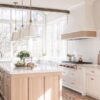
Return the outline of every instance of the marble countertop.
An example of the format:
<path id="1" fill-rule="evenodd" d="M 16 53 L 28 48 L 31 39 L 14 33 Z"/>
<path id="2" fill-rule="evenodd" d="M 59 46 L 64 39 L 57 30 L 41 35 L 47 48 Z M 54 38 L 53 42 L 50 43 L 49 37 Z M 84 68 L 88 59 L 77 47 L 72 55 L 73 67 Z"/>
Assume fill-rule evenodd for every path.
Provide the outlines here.
<path id="1" fill-rule="evenodd" d="M 40 64 L 35 67 L 31 69 L 32 68 L 24 68 L 20 67 L 22 68 L 17 68 L 14 64 L 8 61 L 9 62 L 5 61 L 7 62 L 4 61 L 2 62 L 0 62 L 0 69 L 2 69 L 8 73 L 11 74 L 22 74 L 35 73 L 39 73 L 54 72 L 62 72 L 63 71 L 63 67 L 59 66 L 60 65 L 49 63 L 51 64 Z M 77 67 L 88 68 L 93 68 L 100 69 L 100 65 L 94 64 L 77 64 Z"/>
<path id="2" fill-rule="evenodd" d="M 87 69 L 91 68 L 96 69 L 100 69 L 100 65 L 96 64 L 76 64 L 70 63 L 69 66 L 70 64 L 75 65 L 79 68 L 79 67 Z"/>
<path id="3" fill-rule="evenodd" d="M 78 66 L 86 68 L 93 68 L 100 69 L 100 65 L 96 64 L 79 64 L 76 66 Z"/>
<path id="4" fill-rule="evenodd" d="M 45 65 L 47 64 L 42 64 L 38 65 L 35 67 L 31 69 L 32 68 L 24 68 L 20 67 L 22 68 L 18 68 L 12 63 L 7 62 L 4 62 L 0 63 L 0 69 L 5 71 L 9 74 L 26 74 L 37 73 L 41 73 L 54 72 L 62 72 L 62 68 L 56 65 L 51 64 Z"/>

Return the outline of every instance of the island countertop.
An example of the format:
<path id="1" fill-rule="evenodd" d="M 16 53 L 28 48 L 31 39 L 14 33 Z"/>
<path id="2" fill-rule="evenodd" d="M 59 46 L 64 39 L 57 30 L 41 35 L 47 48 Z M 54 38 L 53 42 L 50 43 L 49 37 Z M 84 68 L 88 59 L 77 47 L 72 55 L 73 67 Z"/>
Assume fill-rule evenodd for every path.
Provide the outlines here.
<path id="1" fill-rule="evenodd" d="M 23 67 L 17 68 L 13 63 L 9 62 L 3 62 L 1 63 L 0 64 L 0 69 L 3 70 L 9 74 L 26 74 L 37 73 L 41 73 L 54 72 L 62 72 L 62 68 L 56 65 L 50 64 L 46 65 L 48 64 L 41 64 L 34 66 L 36 67 L 30 68 L 25 67 L 21 68 Z"/>

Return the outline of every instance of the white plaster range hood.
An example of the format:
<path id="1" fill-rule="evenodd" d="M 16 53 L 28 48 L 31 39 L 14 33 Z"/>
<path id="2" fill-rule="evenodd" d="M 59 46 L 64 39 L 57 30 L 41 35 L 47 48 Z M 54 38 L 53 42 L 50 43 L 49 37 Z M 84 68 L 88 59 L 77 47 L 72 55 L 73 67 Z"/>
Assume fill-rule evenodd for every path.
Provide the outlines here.
<path id="1" fill-rule="evenodd" d="M 94 21 L 93 6 L 95 2 L 95 0 L 84 0 L 84 2 L 70 9 L 70 12 L 68 24 L 64 27 L 66 27 L 64 34 L 62 34 L 62 39 L 78 39 L 91 38 L 96 37 L 96 30 Z"/>

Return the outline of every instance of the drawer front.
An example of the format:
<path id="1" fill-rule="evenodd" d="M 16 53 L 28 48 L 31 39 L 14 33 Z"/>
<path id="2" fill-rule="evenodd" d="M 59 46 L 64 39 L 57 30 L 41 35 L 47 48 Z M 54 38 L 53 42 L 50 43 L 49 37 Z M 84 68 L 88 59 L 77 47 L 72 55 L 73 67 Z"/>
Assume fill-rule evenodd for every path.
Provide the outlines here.
<path id="1" fill-rule="evenodd" d="M 89 69 L 87 69 L 86 72 L 87 74 L 94 75 L 100 75 L 100 70 L 99 69 L 91 68 Z"/>
<path id="2" fill-rule="evenodd" d="M 76 69 L 64 68 L 63 71 L 63 85 L 74 90 L 81 91 L 82 91 L 83 87 L 83 73 L 84 75 L 83 70 L 80 66 L 76 71 Z"/>
<path id="3" fill-rule="evenodd" d="M 74 90 L 81 90 L 81 87 L 78 85 L 77 80 L 63 80 L 63 85 Z"/>

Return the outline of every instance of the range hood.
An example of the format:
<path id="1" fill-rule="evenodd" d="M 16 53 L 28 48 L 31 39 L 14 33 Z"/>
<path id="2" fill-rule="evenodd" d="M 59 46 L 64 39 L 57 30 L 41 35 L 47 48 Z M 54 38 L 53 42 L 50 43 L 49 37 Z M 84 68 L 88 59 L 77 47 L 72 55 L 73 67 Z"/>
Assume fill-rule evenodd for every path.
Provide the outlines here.
<path id="1" fill-rule="evenodd" d="M 88 0 L 83 0 L 85 1 L 81 4 L 76 6 L 71 9 L 70 10 L 69 20 L 67 26 L 66 24 L 66 28 L 63 34 L 62 35 L 62 39 L 84 39 L 96 37 L 96 31 L 95 24 L 94 20 L 93 7 L 95 0 L 90 0 L 92 1 Z"/>
<path id="2" fill-rule="evenodd" d="M 96 37 L 96 31 L 79 31 L 77 32 L 76 32 L 65 34 L 62 35 L 62 39 L 70 39 L 68 40 L 72 39 L 70 40 L 79 39 L 84 39 Z"/>

